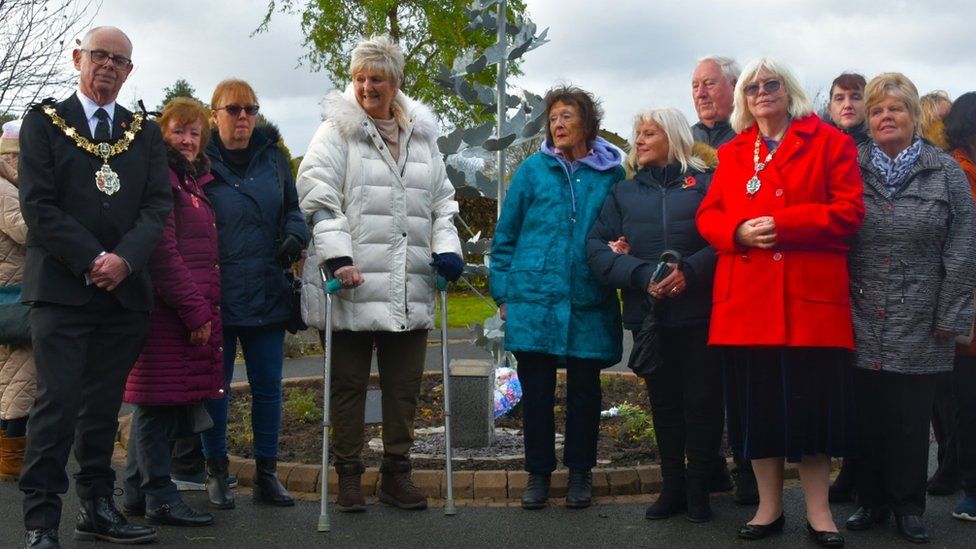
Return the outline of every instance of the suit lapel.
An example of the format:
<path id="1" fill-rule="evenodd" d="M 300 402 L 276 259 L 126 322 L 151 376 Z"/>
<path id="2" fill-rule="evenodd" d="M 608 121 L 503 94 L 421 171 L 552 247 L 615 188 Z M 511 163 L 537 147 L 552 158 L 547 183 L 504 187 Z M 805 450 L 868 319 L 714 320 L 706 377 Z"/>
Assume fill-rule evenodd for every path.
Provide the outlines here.
<path id="1" fill-rule="evenodd" d="M 115 110 L 115 115 L 113 116 L 112 141 L 122 138 L 125 132 L 131 127 L 133 114 L 116 103 Z"/>
<path id="2" fill-rule="evenodd" d="M 63 117 L 67 123 L 77 131 L 79 135 L 92 141 L 93 137 L 84 110 L 76 94 L 72 94 L 69 98 L 64 101 L 64 108 Z M 99 169 L 102 164 L 101 160 L 97 158 L 93 155 L 76 148 L 79 153 L 88 159 L 93 169 L 93 173 Z M 65 139 L 71 139 L 65 135 Z M 75 147 L 74 142 L 71 147 Z"/>

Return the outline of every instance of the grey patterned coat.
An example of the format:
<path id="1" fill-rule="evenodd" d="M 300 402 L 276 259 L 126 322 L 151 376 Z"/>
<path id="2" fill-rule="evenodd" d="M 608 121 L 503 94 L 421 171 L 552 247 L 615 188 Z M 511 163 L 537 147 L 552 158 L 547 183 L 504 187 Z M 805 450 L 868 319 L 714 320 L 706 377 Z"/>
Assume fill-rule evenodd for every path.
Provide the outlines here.
<path id="1" fill-rule="evenodd" d="M 976 207 L 970 187 L 963 171 L 951 157 L 924 142 L 918 162 L 901 191 L 892 198 L 871 161 L 871 142 L 859 147 L 859 163 L 863 178 L 866 216 L 851 246 L 848 257 L 857 367 L 906 374 L 929 374 L 953 369 L 954 339 L 940 340 L 932 335 L 936 329 L 958 334 L 969 333 L 974 317 L 974 286 L 976 282 Z"/>

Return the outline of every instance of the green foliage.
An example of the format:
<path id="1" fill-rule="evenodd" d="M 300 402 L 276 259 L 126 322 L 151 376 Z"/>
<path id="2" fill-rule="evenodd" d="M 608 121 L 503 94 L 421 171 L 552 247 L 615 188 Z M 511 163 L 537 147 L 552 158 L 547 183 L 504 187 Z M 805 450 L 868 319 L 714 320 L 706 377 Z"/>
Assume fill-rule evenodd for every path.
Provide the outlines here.
<path id="1" fill-rule="evenodd" d="M 629 439 L 633 442 L 643 442 L 645 441 L 653 443 L 655 440 L 655 433 L 652 420 L 648 413 L 638 406 L 625 402 L 617 407 L 617 415 L 625 419 L 620 428 L 620 435 Z"/>
<path id="2" fill-rule="evenodd" d="M 285 393 L 285 398 L 282 404 L 283 421 L 292 421 L 305 424 L 321 422 L 323 419 L 323 412 L 320 406 L 316 401 L 316 391 L 310 388 L 305 389 L 295 389 Z"/>
<path id="3" fill-rule="evenodd" d="M 174 84 L 163 89 L 164 96 L 157 109 L 161 111 L 169 101 L 177 97 L 187 97 L 198 101 L 207 107 L 207 103 L 203 101 L 195 95 L 196 91 L 186 80 L 181 78 L 176 80 Z"/>
<path id="4" fill-rule="evenodd" d="M 240 419 L 237 428 L 227 430 L 228 443 L 234 446 L 243 446 L 248 447 L 252 445 L 253 441 L 253 434 L 250 399 L 245 399 L 237 398 L 230 401 L 240 415 Z"/>
<path id="5" fill-rule="evenodd" d="M 483 114 L 459 97 L 440 88 L 435 80 L 440 65 L 450 66 L 468 47 L 483 51 L 495 43 L 496 35 L 468 31 L 470 0 L 269 0 L 264 20 L 256 32 L 267 31 L 274 12 L 301 14 L 301 29 L 308 52 L 303 58 L 315 70 L 324 70 L 337 87 L 342 88 L 350 79 L 348 72 L 350 53 L 358 41 L 375 34 L 387 33 L 404 48 L 406 64 L 402 90 L 408 95 L 423 101 L 453 125 L 468 124 L 492 118 Z M 508 20 L 525 12 L 525 0 L 509 0 L 508 5 Z M 473 80 L 486 85 L 494 85 L 496 74 L 489 68 L 473 76 Z M 509 74 L 519 74 L 517 62 L 508 67 Z"/>

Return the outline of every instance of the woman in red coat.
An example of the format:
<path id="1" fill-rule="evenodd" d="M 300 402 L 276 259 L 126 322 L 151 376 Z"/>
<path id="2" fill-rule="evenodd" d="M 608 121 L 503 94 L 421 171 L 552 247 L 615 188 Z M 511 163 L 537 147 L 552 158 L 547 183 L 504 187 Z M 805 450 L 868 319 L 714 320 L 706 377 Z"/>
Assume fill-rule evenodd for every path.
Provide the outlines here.
<path id="1" fill-rule="evenodd" d="M 144 515 L 153 524 L 199 526 L 213 523 L 213 514 L 197 512 L 185 503 L 170 478 L 170 438 L 189 435 L 184 433 L 188 406 L 223 396 L 223 379 L 220 302 L 220 277 L 214 212 L 202 186 L 211 180 L 208 157 L 201 152 L 209 137 L 208 111 L 197 101 L 178 97 L 167 104 L 159 120 L 168 151 L 169 177 L 173 194 L 173 206 L 160 241 L 150 259 L 149 266 L 155 292 L 155 306 L 150 318 L 150 331 L 142 352 L 127 380 L 124 401 L 137 405 L 133 415 L 127 468 L 125 474 L 126 498 L 123 509 L 126 514 Z"/>
<path id="2" fill-rule="evenodd" d="M 740 135 L 719 149 L 719 166 L 697 217 L 699 231 L 716 249 L 718 257 L 713 290 L 713 305 L 709 344 L 725 347 L 729 440 L 754 466 L 761 498 L 755 517 L 739 529 L 739 538 L 756 539 L 783 530 L 782 495 L 784 459 L 798 464 L 806 502 L 809 534 L 822 546 L 843 545 L 828 505 L 830 457 L 847 453 L 849 437 L 844 418 L 851 404 L 849 367 L 845 364 L 844 351 L 853 347 L 845 241 L 858 229 L 864 214 L 854 140 L 812 115 L 814 107 L 787 66 L 762 57 L 747 65 L 736 86 L 732 126 Z"/>

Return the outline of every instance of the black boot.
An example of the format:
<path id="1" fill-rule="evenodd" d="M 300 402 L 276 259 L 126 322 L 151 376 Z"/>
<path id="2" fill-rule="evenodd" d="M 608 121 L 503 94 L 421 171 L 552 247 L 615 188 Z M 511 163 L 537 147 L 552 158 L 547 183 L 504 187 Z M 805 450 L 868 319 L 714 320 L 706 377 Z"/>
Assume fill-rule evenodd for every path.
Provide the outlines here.
<path id="1" fill-rule="evenodd" d="M 187 527 L 211 525 L 214 521 L 214 515 L 210 513 L 200 512 L 194 509 L 181 499 L 178 499 L 170 503 L 165 503 L 153 508 L 147 508 L 145 516 L 150 524 L 162 525 L 183 526 Z"/>
<path id="2" fill-rule="evenodd" d="M 592 472 L 588 469 L 569 470 L 568 489 L 566 500 L 566 508 L 585 508 L 590 506 L 592 502 Z"/>
<path id="3" fill-rule="evenodd" d="M 235 500 L 229 484 L 228 463 L 228 459 L 225 455 L 223 458 L 206 459 L 206 487 L 210 506 L 219 509 L 233 509 L 235 506 Z"/>
<path id="4" fill-rule="evenodd" d="M 25 532 L 25 549 L 60 549 L 57 529 L 36 529 Z"/>
<path id="5" fill-rule="evenodd" d="M 658 498 L 652 505 L 648 507 L 645 513 L 645 518 L 649 520 L 659 520 L 668 518 L 673 515 L 686 511 L 686 489 L 684 475 L 667 475 L 664 479 L 661 493 Z"/>
<path id="6" fill-rule="evenodd" d="M 529 473 L 526 489 L 522 496 L 521 505 L 523 509 L 531 510 L 544 508 L 548 503 L 549 491 L 551 478 L 550 474 Z"/>
<path id="7" fill-rule="evenodd" d="M 279 480 L 276 473 L 276 458 L 264 458 L 258 457 L 255 459 L 256 465 L 256 469 L 253 488 L 253 496 L 255 501 L 266 503 L 278 506 L 293 506 L 295 502 L 293 498 Z"/>
<path id="8" fill-rule="evenodd" d="M 841 469 L 836 478 L 829 488 L 829 501 L 833 503 L 847 502 L 852 500 L 856 483 L 857 469 L 857 465 L 856 461 L 850 458 L 845 458 L 842 463 Z"/>
<path id="9" fill-rule="evenodd" d="M 689 521 L 697 523 L 707 522 L 711 520 L 712 514 L 709 498 L 709 492 L 707 484 L 703 478 L 688 478 L 687 482 L 686 497 L 687 513 L 686 517 Z"/>
<path id="10" fill-rule="evenodd" d="M 95 540 L 102 540 L 114 543 L 129 544 L 145 543 L 156 539 L 156 532 L 153 528 L 130 524 L 115 506 L 113 498 L 109 496 L 103 496 L 88 500 L 82 500 L 75 531 L 75 539 L 80 541 Z"/>

